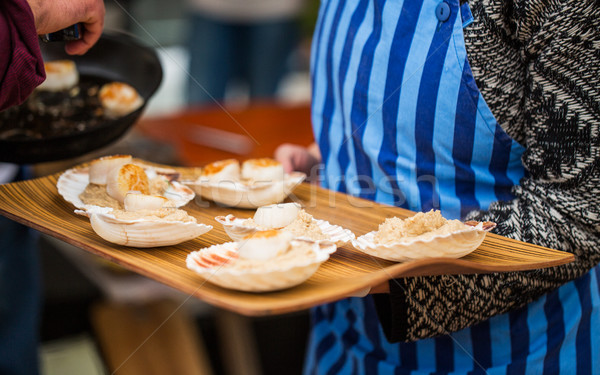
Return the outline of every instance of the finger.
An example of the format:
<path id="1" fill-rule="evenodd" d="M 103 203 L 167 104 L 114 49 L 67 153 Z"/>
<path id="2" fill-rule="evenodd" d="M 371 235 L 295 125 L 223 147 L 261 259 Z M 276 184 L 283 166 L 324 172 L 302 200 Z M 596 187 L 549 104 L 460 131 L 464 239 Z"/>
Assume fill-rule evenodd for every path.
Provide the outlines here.
<path id="1" fill-rule="evenodd" d="M 103 17 L 97 21 L 87 22 L 82 24 L 82 37 L 80 40 L 72 41 L 68 42 L 65 47 L 66 52 L 71 55 L 80 55 L 85 53 L 98 41 L 101 36 L 103 29 Z"/>
<path id="2" fill-rule="evenodd" d="M 274 153 L 274 158 L 282 164 L 285 173 L 289 173 L 293 171 L 293 166 L 290 155 L 290 148 L 288 144 L 283 144 L 278 146 Z"/>
<path id="3" fill-rule="evenodd" d="M 70 55 L 81 55 L 88 51 L 91 46 L 90 46 L 82 40 L 79 40 L 75 41 L 70 41 L 65 44 L 65 52 Z"/>
<path id="4" fill-rule="evenodd" d="M 294 169 L 298 171 L 300 171 L 306 173 L 308 166 L 307 154 L 305 150 L 304 149 L 300 149 L 295 152 L 294 152 L 290 155 L 291 163 Z"/>
<path id="5" fill-rule="evenodd" d="M 100 36 L 100 34 L 92 35 L 86 31 L 82 39 L 73 41 L 69 41 L 65 46 L 65 50 L 68 54 L 73 55 L 81 55 L 85 53 L 96 43 Z"/>
<path id="6" fill-rule="evenodd" d="M 293 172 L 294 168 L 292 162 L 291 163 L 291 158 L 287 157 L 288 158 L 283 158 L 280 160 L 279 160 L 283 167 L 285 173 L 289 173 Z"/>

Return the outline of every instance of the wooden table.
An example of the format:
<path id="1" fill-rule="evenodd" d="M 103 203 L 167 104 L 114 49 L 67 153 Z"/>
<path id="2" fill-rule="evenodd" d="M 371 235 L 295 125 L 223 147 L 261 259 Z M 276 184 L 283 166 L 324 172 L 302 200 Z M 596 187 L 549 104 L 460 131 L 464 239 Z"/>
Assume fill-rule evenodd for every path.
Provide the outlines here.
<path id="1" fill-rule="evenodd" d="M 216 106 L 189 108 L 167 116 L 143 119 L 136 125 L 136 129 L 145 136 L 174 146 L 177 151 L 180 162 L 186 166 L 201 166 L 214 161 L 233 157 L 240 159 L 263 157 L 271 157 L 277 146 L 285 142 L 298 144 L 306 146 L 313 142 L 309 104 L 297 105 L 285 105 L 272 102 L 262 102 L 243 107 L 222 107 Z"/>

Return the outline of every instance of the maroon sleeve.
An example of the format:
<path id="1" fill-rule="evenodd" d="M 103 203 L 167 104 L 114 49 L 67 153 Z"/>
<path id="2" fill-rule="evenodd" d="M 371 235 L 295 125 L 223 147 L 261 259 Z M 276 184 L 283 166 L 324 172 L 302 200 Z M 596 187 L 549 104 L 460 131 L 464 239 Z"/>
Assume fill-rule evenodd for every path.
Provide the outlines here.
<path id="1" fill-rule="evenodd" d="M 28 4 L 25 0 L 1 0 L 0 5 L 0 111 L 11 106 L 22 103 L 36 87 L 44 81 L 45 73 L 32 11 Z"/>

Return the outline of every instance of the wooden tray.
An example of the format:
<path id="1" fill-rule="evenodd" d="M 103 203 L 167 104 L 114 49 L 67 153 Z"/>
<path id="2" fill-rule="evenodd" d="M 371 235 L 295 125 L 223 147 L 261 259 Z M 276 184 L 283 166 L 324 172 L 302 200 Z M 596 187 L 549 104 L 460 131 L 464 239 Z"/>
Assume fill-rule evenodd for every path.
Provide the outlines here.
<path id="1" fill-rule="evenodd" d="M 527 270 L 554 266 L 574 261 L 572 254 L 516 241 L 489 233 L 482 245 L 470 255 L 460 259 L 435 258 L 404 263 L 396 263 L 380 259 L 358 252 L 350 244 L 334 253 L 309 280 L 299 286 L 281 291 L 258 294 L 233 291 L 214 286 L 186 268 L 185 259 L 189 252 L 215 244 L 230 241 L 220 224 L 213 220 L 215 216 L 231 213 L 239 217 L 251 217 L 254 211 L 230 209 L 198 200 L 191 202 L 184 208 L 200 221 L 214 227 L 210 232 L 194 240 L 175 246 L 161 248 L 139 249 L 116 245 L 106 242 L 94 233 L 87 218 L 74 213 L 74 207 L 58 194 L 56 184 L 59 174 L 48 177 L 8 184 L 0 185 L 0 214 L 87 251 L 107 259 L 125 268 L 161 282 L 213 305 L 249 316 L 261 316 L 286 313 L 306 309 L 319 304 L 335 301 L 392 278 L 423 275 L 483 273 Z M 399 208 L 377 204 L 307 184 L 301 184 L 290 198 L 299 201 L 316 219 L 323 219 L 351 230 L 358 236 L 373 230 L 388 216 L 406 217 L 413 213 Z M 183 174 L 193 174 L 195 169 L 179 169 Z"/>

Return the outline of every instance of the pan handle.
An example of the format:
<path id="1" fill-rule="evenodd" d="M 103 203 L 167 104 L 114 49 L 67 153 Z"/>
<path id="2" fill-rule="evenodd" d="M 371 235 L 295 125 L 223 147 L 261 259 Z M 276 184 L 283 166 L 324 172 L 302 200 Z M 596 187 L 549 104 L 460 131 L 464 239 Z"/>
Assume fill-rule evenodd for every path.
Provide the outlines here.
<path id="1" fill-rule="evenodd" d="M 75 24 L 73 25 L 53 33 L 44 34 L 39 37 L 45 42 L 66 41 L 78 40 L 82 38 L 82 33 L 83 29 L 80 24 Z"/>

